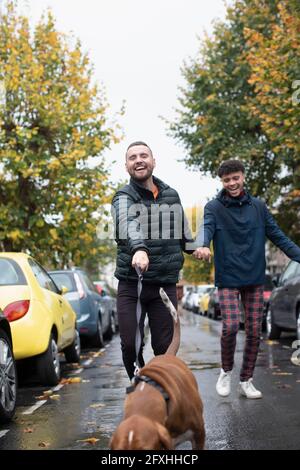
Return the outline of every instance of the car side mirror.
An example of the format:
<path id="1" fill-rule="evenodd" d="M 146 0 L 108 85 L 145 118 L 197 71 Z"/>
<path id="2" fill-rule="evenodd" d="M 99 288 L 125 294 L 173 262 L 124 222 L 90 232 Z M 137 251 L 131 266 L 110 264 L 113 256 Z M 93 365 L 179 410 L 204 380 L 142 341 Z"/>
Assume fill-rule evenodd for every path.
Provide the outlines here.
<path id="1" fill-rule="evenodd" d="M 69 290 L 68 289 L 66 286 L 62 285 L 60 290 L 61 294 L 62 295 L 66 294 Z"/>

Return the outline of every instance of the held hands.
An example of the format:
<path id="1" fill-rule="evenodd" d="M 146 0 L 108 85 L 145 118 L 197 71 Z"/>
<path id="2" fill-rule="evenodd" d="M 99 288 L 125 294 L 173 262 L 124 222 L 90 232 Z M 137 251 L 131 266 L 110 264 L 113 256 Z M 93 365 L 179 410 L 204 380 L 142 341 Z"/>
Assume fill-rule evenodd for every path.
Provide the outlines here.
<path id="1" fill-rule="evenodd" d="M 149 263 L 149 259 L 147 254 L 145 251 L 139 250 L 140 251 L 136 251 L 132 259 L 132 267 L 139 267 L 141 271 L 142 272 L 146 272 L 148 269 Z"/>
<path id="2" fill-rule="evenodd" d="M 199 247 L 201 248 L 197 248 L 193 253 L 193 255 L 196 259 L 203 260 L 211 262 L 211 252 L 209 248 L 205 247 Z"/>

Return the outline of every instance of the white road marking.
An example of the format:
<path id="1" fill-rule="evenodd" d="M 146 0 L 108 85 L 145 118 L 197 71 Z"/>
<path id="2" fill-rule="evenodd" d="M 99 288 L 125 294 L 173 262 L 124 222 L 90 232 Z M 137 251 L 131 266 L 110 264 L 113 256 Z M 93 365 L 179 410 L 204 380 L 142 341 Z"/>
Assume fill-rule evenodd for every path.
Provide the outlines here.
<path id="1" fill-rule="evenodd" d="M 58 384 L 57 386 L 52 389 L 52 391 L 57 392 L 55 391 L 59 391 L 62 387 L 63 389 L 64 384 Z"/>
<path id="2" fill-rule="evenodd" d="M 91 359 L 89 359 L 85 361 L 81 364 L 84 366 L 88 366 L 94 361 Z"/>
<path id="3" fill-rule="evenodd" d="M 36 404 L 30 407 L 21 414 L 27 415 L 31 414 L 47 402 L 47 400 L 39 400 Z"/>
<path id="4" fill-rule="evenodd" d="M 5 436 L 9 431 L 9 429 L 5 430 L 0 431 L 0 438 Z"/>
<path id="5" fill-rule="evenodd" d="M 83 371 L 83 368 L 81 368 L 79 369 L 75 371 L 74 371 L 72 375 L 79 374 Z"/>

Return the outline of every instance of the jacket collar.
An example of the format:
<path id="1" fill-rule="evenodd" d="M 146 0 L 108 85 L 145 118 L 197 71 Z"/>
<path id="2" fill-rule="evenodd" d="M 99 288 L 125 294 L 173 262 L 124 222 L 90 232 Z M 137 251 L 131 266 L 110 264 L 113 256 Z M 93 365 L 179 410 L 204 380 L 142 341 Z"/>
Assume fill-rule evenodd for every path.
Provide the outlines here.
<path id="1" fill-rule="evenodd" d="M 244 190 L 245 194 L 240 198 L 233 198 L 229 196 L 225 189 L 222 189 L 218 194 L 216 198 L 218 200 L 226 207 L 230 207 L 243 205 L 247 204 L 251 205 L 252 204 L 251 199 L 251 197 L 249 193 L 246 189 Z"/>
<path id="2" fill-rule="evenodd" d="M 130 178 L 130 180 L 129 184 L 137 191 L 141 194 L 148 195 L 148 196 L 151 195 L 152 197 L 152 192 L 149 190 L 145 188 L 135 180 L 132 178 Z M 169 188 L 169 186 L 158 178 L 153 175 L 153 180 L 154 184 L 158 187 L 159 191 L 160 192 L 165 189 Z"/>

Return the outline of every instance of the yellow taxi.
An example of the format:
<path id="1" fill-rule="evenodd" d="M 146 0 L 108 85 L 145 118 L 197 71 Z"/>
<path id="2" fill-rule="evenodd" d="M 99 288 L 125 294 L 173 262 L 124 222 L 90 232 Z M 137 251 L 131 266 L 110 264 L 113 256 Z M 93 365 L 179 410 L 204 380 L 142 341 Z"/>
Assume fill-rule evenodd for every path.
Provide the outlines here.
<path id="1" fill-rule="evenodd" d="M 59 289 L 46 271 L 35 259 L 24 253 L 0 253 L 0 307 L 10 323 L 14 350 L 14 355 L 16 360 L 35 357 L 36 369 L 41 383 L 47 385 L 56 385 L 60 379 L 60 369 L 59 352 L 63 350 L 67 362 L 80 362 L 80 341 L 76 326 L 76 314 L 62 294 L 66 292 L 65 288 Z"/>

